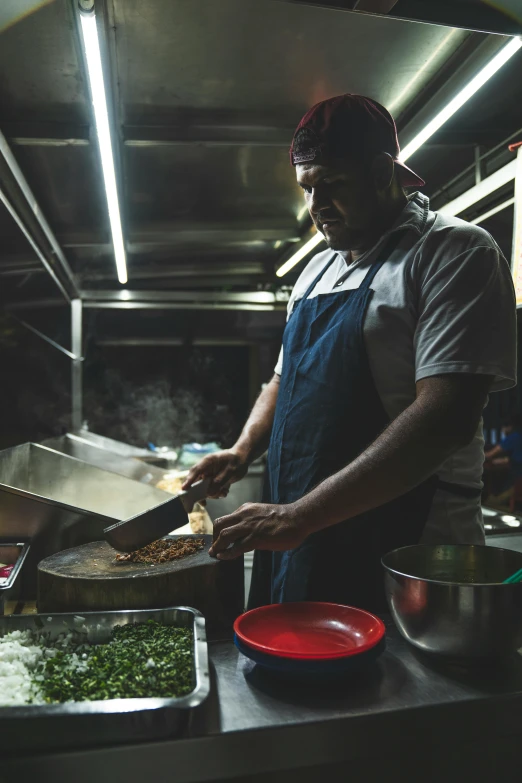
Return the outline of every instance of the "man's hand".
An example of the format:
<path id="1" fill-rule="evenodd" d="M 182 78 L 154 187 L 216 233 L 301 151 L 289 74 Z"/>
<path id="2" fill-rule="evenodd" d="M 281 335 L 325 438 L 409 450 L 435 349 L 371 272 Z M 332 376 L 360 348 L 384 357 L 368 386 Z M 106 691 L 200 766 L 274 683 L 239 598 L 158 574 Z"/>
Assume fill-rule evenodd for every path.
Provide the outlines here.
<path id="1" fill-rule="evenodd" d="M 247 473 L 249 464 L 255 459 L 263 454 L 268 447 L 270 434 L 272 427 L 279 388 L 279 376 L 275 375 L 261 393 L 237 442 L 231 449 L 208 455 L 189 471 L 188 475 L 183 485 L 184 491 L 197 481 L 207 478 L 212 479 L 207 493 L 208 497 L 215 498 L 225 497 L 228 493 L 229 486 L 243 478 Z"/>
<path id="2" fill-rule="evenodd" d="M 209 551 L 210 555 L 221 560 L 231 560 L 253 549 L 276 551 L 284 551 L 300 546 L 309 532 L 300 521 L 293 505 L 278 505 L 255 503 L 246 503 L 234 513 L 216 520 L 214 524 L 214 541 Z"/>
<path id="3" fill-rule="evenodd" d="M 232 450 L 226 450 L 205 456 L 199 463 L 190 470 L 182 486 L 184 490 L 188 489 L 197 481 L 205 479 L 212 479 L 206 495 L 211 498 L 222 498 L 227 496 L 230 484 L 237 482 L 246 475 L 248 468 L 248 463 L 240 454 Z"/>

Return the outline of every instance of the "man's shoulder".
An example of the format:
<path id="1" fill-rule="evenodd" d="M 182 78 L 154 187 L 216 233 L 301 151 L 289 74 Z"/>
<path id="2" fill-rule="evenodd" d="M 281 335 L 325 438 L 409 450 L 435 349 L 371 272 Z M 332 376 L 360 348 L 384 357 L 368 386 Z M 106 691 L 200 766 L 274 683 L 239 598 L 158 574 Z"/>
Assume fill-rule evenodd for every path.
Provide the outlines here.
<path id="1" fill-rule="evenodd" d="M 498 246 L 490 233 L 481 227 L 465 221 L 457 217 L 439 212 L 434 212 L 434 218 L 426 232 L 422 246 L 424 250 L 437 248 L 438 252 L 449 253 L 453 256 L 480 248 L 488 249 L 500 253 Z"/>
<path id="2" fill-rule="evenodd" d="M 434 213 L 432 221 L 412 256 L 409 271 L 411 283 L 420 290 L 430 292 L 445 290 L 446 294 L 450 296 L 451 286 L 461 295 L 462 289 L 467 286 L 469 297 L 471 292 L 489 288 L 490 284 L 495 283 L 496 288 L 492 289 L 500 296 L 511 296 L 512 279 L 509 265 L 491 234 L 479 226 L 468 223 L 458 218 L 440 213 Z"/>

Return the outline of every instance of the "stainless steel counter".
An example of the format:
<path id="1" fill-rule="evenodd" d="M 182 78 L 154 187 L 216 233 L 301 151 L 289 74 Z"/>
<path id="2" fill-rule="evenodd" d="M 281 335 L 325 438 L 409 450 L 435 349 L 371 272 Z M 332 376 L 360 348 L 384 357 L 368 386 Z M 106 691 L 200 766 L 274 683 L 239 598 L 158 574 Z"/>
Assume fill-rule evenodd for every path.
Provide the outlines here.
<path id="1" fill-rule="evenodd" d="M 15 774 L 18 781 L 46 780 L 81 783 L 121 780 L 138 783 L 171 780 L 177 783 L 238 780 L 244 783 L 265 781 L 292 783 L 325 780 L 373 781 L 383 779 L 405 783 L 472 780 L 476 783 L 507 780 L 520 773 L 522 721 L 522 656 L 497 669 L 466 669 L 459 666 L 436 663 L 415 652 L 399 637 L 393 625 L 389 629 L 387 650 L 372 670 L 328 687 L 299 685 L 263 673 L 239 655 L 229 640 L 210 643 L 215 693 L 197 715 L 186 737 L 167 742 L 83 751 L 3 761 L 1 770 L 6 780 Z"/>

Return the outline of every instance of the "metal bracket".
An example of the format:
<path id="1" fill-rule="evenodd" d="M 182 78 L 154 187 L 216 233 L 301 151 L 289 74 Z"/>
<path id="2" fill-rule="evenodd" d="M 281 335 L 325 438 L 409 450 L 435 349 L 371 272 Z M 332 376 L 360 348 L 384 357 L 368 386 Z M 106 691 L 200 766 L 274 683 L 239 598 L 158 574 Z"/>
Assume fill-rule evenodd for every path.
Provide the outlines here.
<path id="1" fill-rule="evenodd" d="M 5 194 L 1 194 L 4 204 L 15 220 L 48 271 L 68 301 L 78 295 L 78 289 L 75 277 L 46 219 L 15 158 L 3 133 L 0 130 L 0 153 L 4 159 L 11 173 L 27 204 L 31 210 L 51 247 L 53 255 L 61 270 L 67 285 L 62 284 L 49 262 L 37 246 L 33 238 L 15 209 L 10 203 Z"/>
<path id="2" fill-rule="evenodd" d="M 84 361 L 84 357 L 73 353 L 65 348 L 37 329 L 26 322 L 19 318 L 10 311 L 6 311 L 15 321 L 45 341 L 53 347 L 58 350 L 69 358 L 75 361 Z"/>

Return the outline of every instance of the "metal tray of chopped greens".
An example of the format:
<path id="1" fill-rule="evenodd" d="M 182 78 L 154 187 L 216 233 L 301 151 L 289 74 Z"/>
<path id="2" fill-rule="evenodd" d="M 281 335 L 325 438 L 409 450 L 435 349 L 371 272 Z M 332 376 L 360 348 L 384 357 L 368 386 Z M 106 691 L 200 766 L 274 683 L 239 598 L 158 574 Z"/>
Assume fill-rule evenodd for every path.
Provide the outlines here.
<path id="1" fill-rule="evenodd" d="M 58 672 L 62 659 L 54 653 L 49 654 L 58 668 L 46 679 L 46 687 L 54 679 L 53 687 L 63 698 L 80 679 L 91 698 L 100 687 L 100 699 L 54 703 L 33 703 L 0 707 L 0 756 L 28 751 L 56 750 L 119 744 L 172 738 L 185 733 L 191 713 L 201 706 L 208 695 L 210 687 L 207 644 L 204 618 L 197 610 L 187 607 L 175 607 L 166 609 L 90 612 L 80 614 L 26 615 L 0 617 L 0 637 L 15 631 L 36 633 L 42 641 L 41 647 L 73 644 L 106 645 L 117 633 L 119 649 L 111 654 L 123 656 L 121 676 L 125 680 L 126 656 L 135 653 L 136 644 L 128 642 L 125 649 L 123 634 L 136 633 L 128 628 L 113 630 L 118 626 L 139 625 L 143 634 L 143 624 L 148 624 L 160 641 L 146 642 L 145 670 L 141 680 L 133 686 L 145 692 L 161 687 L 167 675 L 174 683 L 176 672 L 173 661 L 179 669 L 182 695 L 174 697 L 146 696 L 130 698 L 109 698 L 120 665 L 112 664 L 111 675 L 105 677 L 99 661 L 90 660 L 95 647 L 80 648 L 71 674 Z M 31 679 L 6 679 L 6 668 L 14 657 L 12 653 L 0 657 L 0 670 L 4 691 L 0 696 L 3 703 L 25 684 L 33 697 L 33 688 L 42 686 Z M 155 645 L 162 644 L 162 631 L 154 623 L 187 630 L 180 633 L 183 643 L 169 641 L 169 655 L 155 655 Z M 192 649 L 192 667 L 188 668 L 188 647 Z M 39 662 L 47 660 L 38 648 Z M 167 660 L 169 664 L 159 667 L 160 660 Z M 99 679 L 93 684 L 90 673 Z M 71 647 L 63 646 L 68 655 Z"/>

